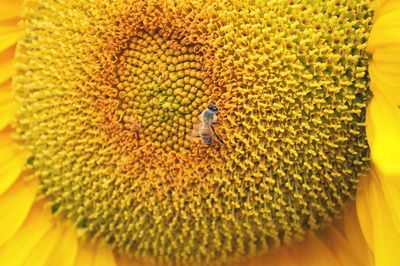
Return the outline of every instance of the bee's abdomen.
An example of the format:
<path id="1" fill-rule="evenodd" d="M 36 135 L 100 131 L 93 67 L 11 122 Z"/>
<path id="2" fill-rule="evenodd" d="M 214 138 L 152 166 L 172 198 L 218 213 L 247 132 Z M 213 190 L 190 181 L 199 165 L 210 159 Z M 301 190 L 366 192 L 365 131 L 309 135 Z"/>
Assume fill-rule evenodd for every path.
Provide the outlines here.
<path id="1" fill-rule="evenodd" d="M 205 145 L 210 146 L 212 144 L 213 140 L 211 133 L 212 132 L 203 132 L 202 134 L 201 132 L 201 136 L 200 134 L 202 140 Z"/>

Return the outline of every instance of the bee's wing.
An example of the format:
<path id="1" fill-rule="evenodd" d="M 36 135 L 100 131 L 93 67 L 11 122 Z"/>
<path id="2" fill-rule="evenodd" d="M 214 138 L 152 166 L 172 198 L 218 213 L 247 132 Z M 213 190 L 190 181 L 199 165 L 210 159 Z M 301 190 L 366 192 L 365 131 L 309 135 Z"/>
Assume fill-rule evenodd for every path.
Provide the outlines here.
<path id="1" fill-rule="evenodd" d="M 188 134 L 189 138 L 196 138 L 200 136 L 200 123 L 196 123 L 198 124 L 195 124 L 192 130 L 189 134 L 189 136 Z"/>
<path id="2" fill-rule="evenodd" d="M 199 138 L 200 136 L 200 134 L 201 128 L 203 124 L 202 116 L 201 114 L 198 118 L 197 124 L 195 124 L 191 132 L 188 136 L 193 139 L 194 138 Z"/>

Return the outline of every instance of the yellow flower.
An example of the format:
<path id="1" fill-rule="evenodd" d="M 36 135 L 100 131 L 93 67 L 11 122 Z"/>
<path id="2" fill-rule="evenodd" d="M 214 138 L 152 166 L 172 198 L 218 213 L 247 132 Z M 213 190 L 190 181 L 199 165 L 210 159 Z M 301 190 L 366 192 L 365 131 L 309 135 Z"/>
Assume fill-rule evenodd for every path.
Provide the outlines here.
<path id="1" fill-rule="evenodd" d="M 225 264 L 236 265 L 397 265 L 400 246 L 400 209 L 397 205 L 400 173 L 400 17 L 400 1 L 308 1 L 304 0 L 242 1 L 96 1 L 80 1 L 0 0 L 0 213 L 0 265 L 146 265 L 151 263 L 185 265 Z M 212 124 L 222 137 L 218 142 L 210 125 L 199 125 L 204 134 L 194 133 L 200 117 L 211 102 L 219 107 L 218 124 Z M 205 134 L 213 139 L 212 145 L 201 144 Z"/>

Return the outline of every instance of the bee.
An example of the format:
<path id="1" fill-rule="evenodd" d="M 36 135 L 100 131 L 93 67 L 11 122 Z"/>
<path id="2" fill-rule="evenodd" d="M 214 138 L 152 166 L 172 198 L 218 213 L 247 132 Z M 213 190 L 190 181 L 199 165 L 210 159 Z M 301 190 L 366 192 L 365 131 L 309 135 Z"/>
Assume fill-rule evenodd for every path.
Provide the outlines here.
<path id="1" fill-rule="evenodd" d="M 224 144 L 222 138 L 215 129 L 213 125 L 217 122 L 219 111 L 218 107 L 217 106 L 213 104 L 209 104 L 207 108 L 203 111 L 199 117 L 199 121 L 191 135 L 200 137 L 201 140 L 204 146 L 209 146 L 213 143 L 215 135 L 215 137 L 219 143 Z"/>

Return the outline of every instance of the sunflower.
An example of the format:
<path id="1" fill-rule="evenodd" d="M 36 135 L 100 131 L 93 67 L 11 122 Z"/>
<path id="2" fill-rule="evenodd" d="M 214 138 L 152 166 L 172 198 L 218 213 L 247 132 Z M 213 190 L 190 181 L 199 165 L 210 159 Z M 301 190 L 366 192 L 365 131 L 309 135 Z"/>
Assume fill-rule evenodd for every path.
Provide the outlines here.
<path id="1" fill-rule="evenodd" d="M 112 1 L 0 0 L 0 174 L 0 265 L 347 265 L 397 265 L 400 246 L 400 212 L 397 205 L 400 171 L 400 74 L 397 68 L 400 63 L 400 2 L 396 0 L 362 1 L 251 0 L 245 1 L 146 1 L 118 0 Z M 203 125 L 206 109 L 219 120 Z"/>

